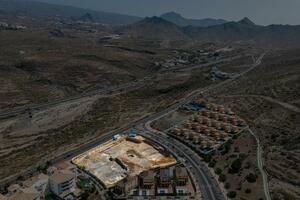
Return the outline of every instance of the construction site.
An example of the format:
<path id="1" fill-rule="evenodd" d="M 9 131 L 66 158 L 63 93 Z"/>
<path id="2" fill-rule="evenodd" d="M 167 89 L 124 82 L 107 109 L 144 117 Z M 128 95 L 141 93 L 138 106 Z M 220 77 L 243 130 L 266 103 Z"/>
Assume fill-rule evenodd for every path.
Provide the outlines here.
<path id="1" fill-rule="evenodd" d="M 146 171 L 153 169 L 169 167 L 177 163 L 176 159 L 172 156 L 164 149 L 136 134 L 132 134 L 126 135 L 115 135 L 112 140 L 102 145 L 88 151 L 72 159 L 72 162 L 85 171 L 95 177 L 107 188 L 111 188 L 117 185 L 121 181 L 127 178 L 134 177 Z"/>
<path id="2" fill-rule="evenodd" d="M 184 106 L 183 109 L 193 113 L 189 116 L 187 120 L 182 121 L 171 128 L 169 128 L 168 133 L 170 136 L 185 142 L 194 149 L 201 153 L 206 154 L 217 148 L 235 135 L 241 131 L 242 127 L 246 125 L 245 121 L 240 118 L 234 113 L 229 109 L 221 105 L 213 104 L 209 103 L 204 100 L 200 99 L 195 101 L 190 104 Z"/>

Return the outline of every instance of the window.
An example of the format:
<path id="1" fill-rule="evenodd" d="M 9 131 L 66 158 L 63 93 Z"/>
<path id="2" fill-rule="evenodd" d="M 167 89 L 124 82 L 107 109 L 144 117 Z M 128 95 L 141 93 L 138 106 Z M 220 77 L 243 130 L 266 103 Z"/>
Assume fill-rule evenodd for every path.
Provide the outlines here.
<path id="1" fill-rule="evenodd" d="M 142 190 L 142 196 L 147 196 L 147 190 Z"/>
<path id="2" fill-rule="evenodd" d="M 159 194 L 165 194 L 165 190 L 159 190 Z"/>

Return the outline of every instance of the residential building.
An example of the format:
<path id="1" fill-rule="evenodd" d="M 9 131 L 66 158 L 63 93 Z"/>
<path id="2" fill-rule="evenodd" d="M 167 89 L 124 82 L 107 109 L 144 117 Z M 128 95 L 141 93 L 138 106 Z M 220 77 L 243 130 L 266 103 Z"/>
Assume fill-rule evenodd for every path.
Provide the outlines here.
<path id="1" fill-rule="evenodd" d="M 174 167 L 169 167 L 171 168 L 162 169 L 160 170 L 159 177 L 159 181 L 157 187 L 157 194 L 160 195 L 165 195 L 172 194 L 174 193 L 173 188 L 173 184 L 172 186 L 173 181 L 174 171 Z"/>
<path id="2" fill-rule="evenodd" d="M 189 179 L 189 176 L 186 168 L 185 167 L 177 166 L 175 169 L 176 185 L 179 186 L 185 186 L 187 183 Z"/>
<path id="3" fill-rule="evenodd" d="M 56 195 L 63 199 L 72 199 L 72 193 L 76 192 L 75 191 L 75 186 L 76 180 L 75 182 L 76 177 L 74 173 L 68 170 L 61 170 L 53 173 L 50 177 L 50 190 Z M 71 193 L 71 197 L 70 195 Z"/>
<path id="4" fill-rule="evenodd" d="M 77 178 L 77 169 L 76 165 L 72 164 L 71 162 L 65 161 L 66 162 L 59 163 L 54 166 L 55 168 L 52 169 L 53 171 L 56 167 L 57 170 L 68 170 L 74 173 Z"/>
<path id="5" fill-rule="evenodd" d="M 175 169 L 175 181 L 176 179 L 175 185 L 175 189 L 176 195 L 180 195 L 178 196 L 185 195 L 193 195 L 194 193 L 194 189 L 191 183 L 188 172 L 186 168 L 181 166 L 177 166 Z"/>
<path id="6" fill-rule="evenodd" d="M 138 195 L 143 196 L 151 196 L 155 195 L 155 173 L 151 170 L 152 171 L 147 171 L 142 173 L 140 176 L 140 185 Z"/>

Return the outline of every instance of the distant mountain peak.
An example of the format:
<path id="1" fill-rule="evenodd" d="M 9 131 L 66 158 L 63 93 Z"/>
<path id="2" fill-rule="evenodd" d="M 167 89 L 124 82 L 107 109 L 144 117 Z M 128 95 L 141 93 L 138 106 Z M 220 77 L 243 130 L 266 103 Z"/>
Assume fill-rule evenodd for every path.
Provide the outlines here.
<path id="1" fill-rule="evenodd" d="M 180 14 L 175 12 L 167 12 L 169 13 L 162 14 L 160 17 L 164 19 L 177 25 L 182 27 L 187 26 L 206 27 L 211 26 L 218 25 L 226 23 L 226 21 L 221 19 L 213 19 L 209 18 L 201 19 L 189 19 L 184 17 Z"/>
<path id="2" fill-rule="evenodd" d="M 162 18 L 170 17 L 174 18 L 172 17 L 177 18 L 183 18 L 182 15 L 173 11 L 172 12 L 168 12 L 161 15 Z"/>
<path id="3" fill-rule="evenodd" d="M 121 28 L 119 31 L 125 35 L 126 35 L 133 38 L 142 38 L 158 40 L 184 40 L 189 38 L 183 33 L 182 29 L 175 24 L 160 17 L 155 16 L 153 17 L 147 17 L 144 19 L 136 23 L 129 25 L 126 27 Z"/>
<path id="4" fill-rule="evenodd" d="M 152 17 L 147 17 L 139 23 L 143 23 L 158 24 L 174 24 L 160 17 L 154 16 Z"/>
<path id="5" fill-rule="evenodd" d="M 252 25 L 250 26 L 257 25 L 255 23 L 251 21 L 248 17 L 244 17 L 243 19 L 238 22 L 238 23 L 246 25 Z"/>

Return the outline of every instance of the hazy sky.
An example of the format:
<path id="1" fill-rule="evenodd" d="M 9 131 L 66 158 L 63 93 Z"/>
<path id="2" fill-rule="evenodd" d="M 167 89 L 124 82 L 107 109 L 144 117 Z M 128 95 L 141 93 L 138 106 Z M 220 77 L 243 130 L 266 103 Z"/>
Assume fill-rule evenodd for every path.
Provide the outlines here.
<path id="1" fill-rule="evenodd" d="M 190 18 L 222 18 L 228 20 L 238 20 L 246 16 L 248 17 L 258 24 L 300 24 L 300 0 L 36 0 L 45 2 L 70 5 L 98 10 L 134 15 L 141 16 L 148 16 L 159 15 L 165 12 L 172 11 L 180 12 L 183 16 Z"/>

